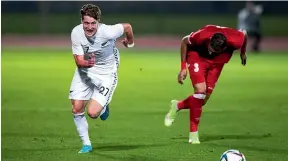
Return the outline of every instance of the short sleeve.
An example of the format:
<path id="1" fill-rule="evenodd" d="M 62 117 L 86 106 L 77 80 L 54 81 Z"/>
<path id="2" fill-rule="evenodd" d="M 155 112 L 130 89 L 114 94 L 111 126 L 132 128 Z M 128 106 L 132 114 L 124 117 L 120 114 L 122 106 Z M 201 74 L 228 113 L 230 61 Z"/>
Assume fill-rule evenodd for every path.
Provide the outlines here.
<path id="1" fill-rule="evenodd" d="M 124 32 L 124 26 L 121 24 L 117 24 L 113 25 L 104 25 L 106 26 L 102 29 L 106 30 L 103 32 L 105 32 L 105 36 L 109 39 L 116 39 L 122 36 Z"/>
<path id="2" fill-rule="evenodd" d="M 71 34 L 72 49 L 72 53 L 78 55 L 84 55 L 84 52 L 80 42 L 79 35 L 78 37 L 77 31 L 73 30 Z"/>
<path id="3" fill-rule="evenodd" d="M 202 41 L 203 38 L 205 38 L 205 34 L 203 33 L 205 33 L 205 29 L 203 28 L 195 32 L 192 32 L 189 37 L 188 40 L 190 44 L 197 44 Z"/>

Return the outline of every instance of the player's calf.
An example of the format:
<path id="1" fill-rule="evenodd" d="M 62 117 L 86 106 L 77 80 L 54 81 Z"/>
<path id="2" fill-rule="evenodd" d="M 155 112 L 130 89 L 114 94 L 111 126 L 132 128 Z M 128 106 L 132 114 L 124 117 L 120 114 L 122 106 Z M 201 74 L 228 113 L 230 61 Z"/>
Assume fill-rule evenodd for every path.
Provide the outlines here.
<path id="1" fill-rule="evenodd" d="M 188 105 L 190 109 L 190 128 L 189 143 L 198 144 L 200 143 L 198 136 L 198 126 L 199 124 L 202 111 L 202 106 L 206 97 L 206 83 L 204 82 L 200 83 L 198 83 L 194 85 L 194 94 L 186 99 Z"/>
<path id="2" fill-rule="evenodd" d="M 196 144 L 200 144 L 199 138 L 198 135 L 198 126 L 199 124 L 202 111 L 202 106 L 204 102 L 205 96 L 206 96 L 205 93 L 199 93 L 195 92 L 193 95 L 188 98 L 189 99 L 190 107 L 190 128 L 189 143 Z"/>
<path id="3" fill-rule="evenodd" d="M 73 119 L 77 130 L 80 138 L 81 138 L 83 145 L 86 145 L 84 149 L 82 147 L 82 152 L 88 151 L 90 150 L 86 148 L 90 146 L 91 148 L 91 143 L 88 132 L 88 123 L 85 116 L 85 107 L 86 101 L 84 100 L 71 100 L 72 106 Z"/>

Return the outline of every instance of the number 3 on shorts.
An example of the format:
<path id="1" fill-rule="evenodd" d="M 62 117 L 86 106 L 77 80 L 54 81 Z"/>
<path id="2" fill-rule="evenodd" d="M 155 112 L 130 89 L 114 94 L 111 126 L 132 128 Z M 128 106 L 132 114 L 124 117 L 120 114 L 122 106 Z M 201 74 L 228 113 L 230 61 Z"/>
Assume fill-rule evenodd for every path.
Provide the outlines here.
<path id="1" fill-rule="evenodd" d="M 198 72 L 199 70 L 199 64 L 198 63 L 194 63 L 194 72 Z"/>

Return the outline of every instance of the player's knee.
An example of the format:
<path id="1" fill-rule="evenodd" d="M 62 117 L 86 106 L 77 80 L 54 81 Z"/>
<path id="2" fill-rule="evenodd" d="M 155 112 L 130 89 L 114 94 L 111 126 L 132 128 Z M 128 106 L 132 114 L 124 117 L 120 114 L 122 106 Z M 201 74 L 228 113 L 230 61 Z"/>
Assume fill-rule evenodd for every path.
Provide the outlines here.
<path id="1" fill-rule="evenodd" d="M 88 112 L 89 117 L 93 119 L 97 119 L 99 117 L 100 113 L 101 112 Z"/>
<path id="2" fill-rule="evenodd" d="M 80 111 L 74 108 L 72 108 L 72 113 L 75 114 L 80 113 Z"/>
<path id="3" fill-rule="evenodd" d="M 88 107 L 88 108 L 87 112 L 89 116 L 93 119 L 99 118 L 98 117 L 100 114 L 103 108 L 102 105 L 95 100 L 92 99 L 89 104 Z"/>
<path id="4" fill-rule="evenodd" d="M 83 113 L 85 110 L 85 106 L 83 105 L 85 105 L 84 101 L 77 101 L 73 100 L 71 101 L 72 105 L 72 113 L 75 114 Z"/>
<path id="5" fill-rule="evenodd" d="M 90 118 L 95 119 L 97 119 L 99 116 L 101 112 L 102 111 L 93 110 L 89 110 L 88 108 L 88 112 L 87 112 Z"/>
<path id="6" fill-rule="evenodd" d="M 72 113 L 75 114 L 83 113 L 84 111 L 85 110 L 80 107 L 77 107 L 73 106 L 72 109 Z"/>

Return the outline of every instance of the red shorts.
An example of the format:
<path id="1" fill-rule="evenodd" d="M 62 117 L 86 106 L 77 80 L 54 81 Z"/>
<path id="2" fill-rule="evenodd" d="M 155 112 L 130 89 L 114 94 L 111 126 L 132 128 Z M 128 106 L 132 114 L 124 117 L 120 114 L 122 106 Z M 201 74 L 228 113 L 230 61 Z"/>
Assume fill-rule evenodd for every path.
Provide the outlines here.
<path id="1" fill-rule="evenodd" d="M 206 84 L 206 92 L 209 94 L 211 94 L 214 88 L 221 73 L 223 67 L 225 63 L 216 63 L 212 61 L 214 60 L 210 60 L 200 57 L 197 52 L 193 51 L 189 51 L 189 55 L 187 59 L 188 68 L 190 77 L 191 80 L 193 85 L 205 82 Z"/>

